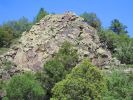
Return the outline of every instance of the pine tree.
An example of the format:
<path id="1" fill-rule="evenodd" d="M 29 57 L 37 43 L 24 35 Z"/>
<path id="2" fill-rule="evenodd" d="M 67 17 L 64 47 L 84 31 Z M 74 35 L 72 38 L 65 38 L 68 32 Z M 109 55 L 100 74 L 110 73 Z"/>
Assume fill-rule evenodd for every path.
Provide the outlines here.
<path id="1" fill-rule="evenodd" d="M 44 8 L 41 8 L 39 12 L 36 17 L 34 22 L 38 22 L 44 17 L 49 14 L 48 13 L 48 12 L 45 11 Z"/>
<path id="2" fill-rule="evenodd" d="M 128 33 L 126 29 L 127 27 L 127 26 L 122 24 L 118 19 L 114 19 L 111 23 L 111 25 L 109 29 L 110 29 L 117 34 Z"/>

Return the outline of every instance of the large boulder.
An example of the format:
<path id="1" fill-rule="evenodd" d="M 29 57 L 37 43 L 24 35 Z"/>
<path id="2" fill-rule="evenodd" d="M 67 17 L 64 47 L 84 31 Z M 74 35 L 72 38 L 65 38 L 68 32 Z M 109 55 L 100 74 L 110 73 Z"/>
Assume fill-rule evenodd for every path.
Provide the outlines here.
<path id="1" fill-rule="evenodd" d="M 108 65 L 111 60 L 111 53 L 107 50 L 102 48 L 101 44 L 100 43 L 99 38 L 97 34 L 97 31 L 86 23 L 85 23 L 83 18 L 79 17 L 74 14 L 70 12 L 68 12 L 64 14 L 52 15 L 48 15 L 39 22 L 34 25 L 29 32 L 24 32 L 17 45 L 12 46 L 11 50 L 9 50 L 9 52 L 5 54 L 0 57 L 0 62 L 3 59 L 9 60 L 16 64 L 17 68 L 21 68 L 24 70 L 29 70 L 36 71 L 41 70 L 42 67 L 45 61 L 51 58 L 54 53 L 58 51 L 61 45 L 64 41 L 67 41 L 74 45 L 74 46 L 78 51 L 79 57 L 80 57 L 79 61 L 86 57 L 91 60 L 94 65 L 102 67 L 103 66 Z"/>

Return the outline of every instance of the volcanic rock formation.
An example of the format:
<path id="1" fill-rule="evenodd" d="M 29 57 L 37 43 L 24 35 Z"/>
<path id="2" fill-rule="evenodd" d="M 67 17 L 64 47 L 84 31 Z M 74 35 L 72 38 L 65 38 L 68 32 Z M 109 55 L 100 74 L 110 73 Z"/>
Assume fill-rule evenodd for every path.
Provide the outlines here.
<path id="1" fill-rule="evenodd" d="M 52 57 L 53 54 L 58 51 L 61 45 L 64 41 L 67 41 L 74 45 L 74 46 L 78 51 L 79 57 L 79 61 L 86 57 L 91 60 L 94 65 L 99 66 L 103 66 L 108 65 L 111 60 L 111 55 L 109 51 L 105 49 L 103 49 L 100 43 L 99 38 L 97 34 L 97 31 L 86 23 L 85 23 L 83 18 L 79 17 L 74 14 L 70 12 L 67 12 L 69 13 L 54 15 L 48 15 L 39 22 L 34 25 L 29 32 L 24 32 L 18 43 L 18 44 L 12 46 L 10 50 L 6 53 L 0 56 L 0 63 L 1 67 L 2 65 L 5 60 L 8 61 L 13 62 L 13 64 L 17 70 L 28 70 L 37 71 L 41 69 L 45 61 Z M 16 70 L 11 69 L 15 72 Z"/>

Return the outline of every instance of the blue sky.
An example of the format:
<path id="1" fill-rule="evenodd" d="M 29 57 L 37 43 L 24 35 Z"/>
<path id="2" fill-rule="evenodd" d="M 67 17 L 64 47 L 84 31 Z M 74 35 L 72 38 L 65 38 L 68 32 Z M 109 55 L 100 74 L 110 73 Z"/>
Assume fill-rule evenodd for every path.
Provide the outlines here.
<path id="1" fill-rule="evenodd" d="M 59 13 L 63 13 L 66 11 L 72 11 L 79 15 L 80 14 L 86 11 L 89 12 L 95 12 L 102 22 L 102 24 L 106 29 L 110 24 L 111 20 L 115 19 L 115 18 L 119 19 L 122 23 L 128 26 L 129 35 L 133 37 L 133 0 L 0 0 L 0 24 L 1 24 L 8 21 L 9 20 L 14 20 L 18 19 L 23 16 L 27 17 L 29 20 L 33 20 L 33 19 L 36 15 L 41 7 L 43 7 L 46 11 L 51 12 Z"/>

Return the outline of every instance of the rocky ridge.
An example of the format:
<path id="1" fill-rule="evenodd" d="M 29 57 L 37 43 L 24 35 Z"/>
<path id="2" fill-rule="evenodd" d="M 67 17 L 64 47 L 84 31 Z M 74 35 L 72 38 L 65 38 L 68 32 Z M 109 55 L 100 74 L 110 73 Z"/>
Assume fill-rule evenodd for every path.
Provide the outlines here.
<path id="1" fill-rule="evenodd" d="M 107 50 L 103 48 L 102 47 L 97 34 L 97 31 L 86 23 L 85 23 L 83 18 L 79 17 L 74 14 L 70 12 L 68 12 L 64 14 L 52 15 L 48 15 L 39 22 L 34 25 L 29 32 L 24 32 L 18 43 L 18 44 L 12 46 L 10 50 L 6 53 L 0 56 L 0 67 L 2 67 L 4 60 L 12 62 L 14 67 L 13 67 L 9 70 L 17 73 L 21 70 L 26 71 L 28 70 L 37 71 L 41 69 L 45 61 L 51 58 L 55 52 L 58 52 L 59 48 L 64 41 L 69 41 L 78 51 L 78 53 L 80 57 L 79 61 L 83 59 L 84 57 L 88 57 L 92 62 L 94 65 L 99 66 L 105 66 L 109 64 L 112 58 L 111 57 L 111 53 Z"/>

